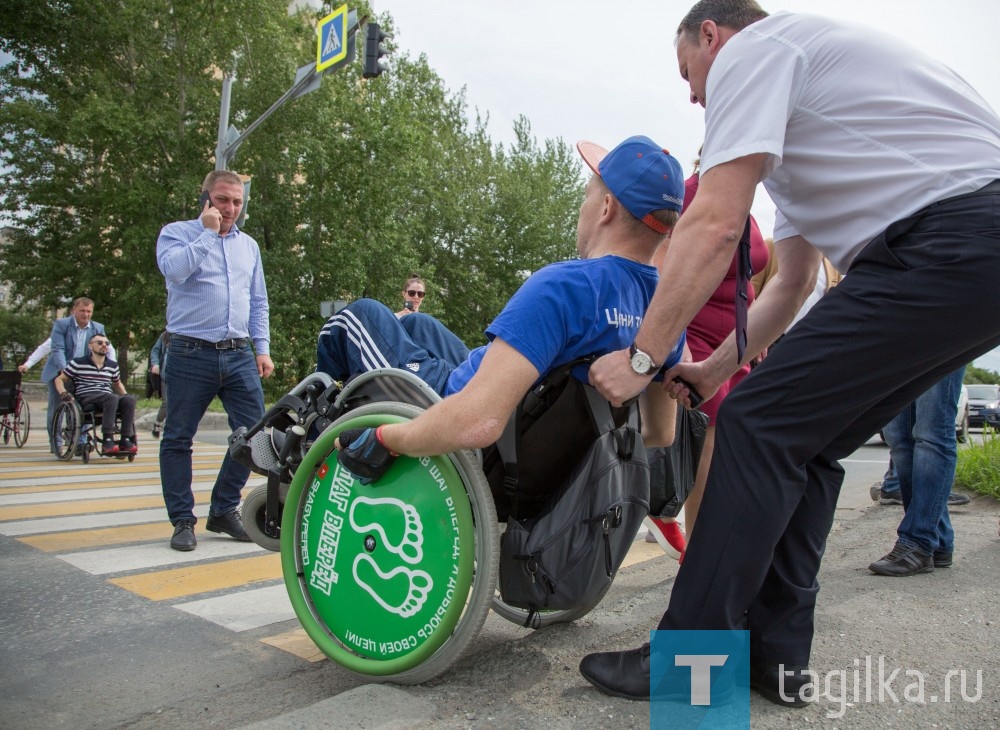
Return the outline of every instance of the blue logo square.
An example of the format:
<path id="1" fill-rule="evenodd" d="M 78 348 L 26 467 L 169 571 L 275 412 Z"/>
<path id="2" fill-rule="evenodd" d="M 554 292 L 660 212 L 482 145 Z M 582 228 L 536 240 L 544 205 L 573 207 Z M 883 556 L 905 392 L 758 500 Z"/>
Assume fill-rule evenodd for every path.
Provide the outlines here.
<path id="1" fill-rule="evenodd" d="M 650 725 L 651 729 L 668 728 L 672 730 L 707 729 L 750 730 L 749 666 L 749 631 L 651 631 L 650 652 Z"/>

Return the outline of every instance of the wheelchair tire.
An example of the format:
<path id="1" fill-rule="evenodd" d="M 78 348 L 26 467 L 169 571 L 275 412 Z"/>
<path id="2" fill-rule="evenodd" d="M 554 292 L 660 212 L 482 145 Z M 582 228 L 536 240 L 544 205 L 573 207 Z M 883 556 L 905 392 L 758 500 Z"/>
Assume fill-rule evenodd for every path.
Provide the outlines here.
<path id="1" fill-rule="evenodd" d="M 514 623 L 527 628 L 538 629 L 555 624 L 572 622 L 581 618 L 596 608 L 610 588 L 610 584 L 590 603 L 571 609 L 544 611 L 538 611 L 529 618 L 529 610 L 511 606 L 504 603 L 498 592 L 492 597 L 492 609 L 503 618 Z"/>
<path id="2" fill-rule="evenodd" d="M 9 443 L 13 429 L 13 426 L 8 426 L 6 420 L 1 425 L 0 423 L 0 428 L 3 432 L 3 442 L 6 446 Z"/>
<path id="3" fill-rule="evenodd" d="M 361 485 L 339 466 L 333 446 L 337 434 L 345 428 L 370 426 L 413 419 L 424 409 L 403 403 L 382 402 L 363 405 L 342 415 L 316 439 L 292 480 L 283 514 L 281 547 L 283 573 L 293 608 L 309 636 L 329 659 L 369 681 L 419 684 L 441 674 L 460 658 L 483 626 L 497 583 L 499 541 L 496 515 L 490 491 L 474 454 L 467 450 L 441 457 L 399 458 L 376 486 Z M 381 515 L 402 514 L 405 523 L 404 538 L 395 549 L 381 525 L 390 525 Z M 405 572 L 410 586 L 404 600 L 395 606 L 402 592 L 389 593 L 390 580 Z M 372 523 L 359 525 L 355 518 L 356 505 L 372 509 Z M 341 500 L 340 512 L 347 514 L 347 499 L 351 500 L 349 520 L 336 515 L 326 504 Z M 362 572 L 381 581 L 382 597 L 365 581 Z M 388 552 L 417 568 L 413 570 L 402 564 L 387 572 L 382 571 L 396 561 Z M 393 504 L 400 513 L 378 512 L 375 503 Z M 410 556 L 403 549 L 410 534 Z M 413 548 L 417 535 L 421 549 Z"/>
<path id="4" fill-rule="evenodd" d="M 62 441 L 55 454 L 59 460 L 68 461 L 72 459 L 79 439 L 82 420 L 82 412 L 74 400 L 70 402 L 61 402 L 57 407 L 53 416 L 53 438 L 57 437 Z"/>
<path id="5" fill-rule="evenodd" d="M 279 527 L 279 538 L 273 538 L 265 533 L 265 516 L 267 496 L 267 485 L 263 484 L 253 489 L 244 500 L 241 510 L 244 528 L 255 544 L 276 553 L 281 551 L 280 526 L 284 506 L 289 488 L 289 484 L 281 484 L 279 488 L 279 502 L 281 506 L 278 517 Z"/>
<path id="6" fill-rule="evenodd" d="M 20 407 L 14 418 L 14 438 L 16 446 L 20 448 L 24 446 L 28 440 L 30 425 L 30 409 L 27 401 L 22 399 L 20 403 Z"/>
<path id="7" fill-rule="evenodd" d="M 89 464 L 91 457 L 92 446 L 89 442 L 82 445 L 81 449 L 81 453 L 82 459 L 85 464 Z"/>

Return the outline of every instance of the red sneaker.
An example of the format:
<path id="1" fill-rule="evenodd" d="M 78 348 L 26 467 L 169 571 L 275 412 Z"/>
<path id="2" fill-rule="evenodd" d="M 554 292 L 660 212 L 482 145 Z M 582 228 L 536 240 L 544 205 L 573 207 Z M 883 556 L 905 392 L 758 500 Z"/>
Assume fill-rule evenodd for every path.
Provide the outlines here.
<path id="1" fill-rule="evenodd" d="M 678 523 L 657 518 L 647 517 L 642 521 L 663 551 L 671 557 L 679 561 L 683 560 L 683 554 L 686 548 L 686 541 Z"/>

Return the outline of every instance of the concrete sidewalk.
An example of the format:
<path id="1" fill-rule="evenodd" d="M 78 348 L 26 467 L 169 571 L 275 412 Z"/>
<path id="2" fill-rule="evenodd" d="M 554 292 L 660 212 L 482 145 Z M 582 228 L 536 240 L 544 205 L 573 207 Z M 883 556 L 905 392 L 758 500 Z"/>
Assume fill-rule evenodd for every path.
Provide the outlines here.
<path id="1" fill-rule="evenodd" d="M 819 675 L 821 698 L 801 709 L 785 709 L 751 692 L 751 725 L 754 729 L 821 728 L 1000 728 L 1000 632 L 1000 540 L 997 533 L 1000 502 L 979 496 L 969 505 L 951 510 L 957 536 L 954 567 L 908 578 L 886 578 L 873 575 L 866 567 L 891 549 L 902 510 L 869 502 L 863 509 L 840 513 L 831 534 L 819 580 L 821 584 L 811 667 Z M 512 633 L 502 622 L 489 623 L 471 653 L 442 677 L 426 685 L 405 687 L 368 683 L 328 699 L 246 726 L 255 730 L 342 728 L 648 728 L 649 704 L 602 696 L 581 678 L 576 665 L 586 652 L 628 649 L 647 641 L 663 610 L 673 579 L 657 581 L 664 563 L 653 561 L 623 569 L 606 599 L 593 613 L 575 624 L 497 639 L 497 632 Z"/>

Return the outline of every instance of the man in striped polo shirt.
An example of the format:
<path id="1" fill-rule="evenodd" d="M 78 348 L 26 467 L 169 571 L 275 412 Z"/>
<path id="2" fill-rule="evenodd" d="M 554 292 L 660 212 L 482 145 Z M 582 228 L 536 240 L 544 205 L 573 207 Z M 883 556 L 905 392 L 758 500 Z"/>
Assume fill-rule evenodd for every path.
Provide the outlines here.
<path id="1" fill-rule="evenodd" d="M 103 412 L 102 423 L 103 454 L 137 453 L 134 422 L 136 405 L 135 397 L 127 393 L 121 380 L 118 363 L 107 357 L 110 342 L 104 334 L 94 334 L 88 344 L 89 354 L 70 361 L 55 381 L 55 386 L 62 400 L 68 402 L 75 399 L 84 407 L 94 405 Z M 114 431 L 116 416 L 121 416 L 121 441 L 116 444 L 114 440 Z M 71 380 L 74 386 L 75 394 L 65 389 Z"/>

